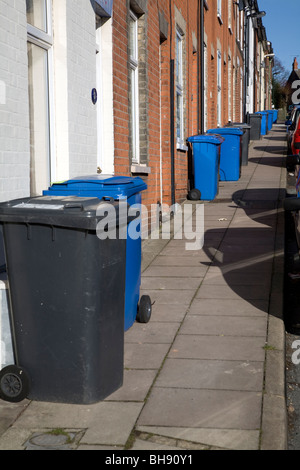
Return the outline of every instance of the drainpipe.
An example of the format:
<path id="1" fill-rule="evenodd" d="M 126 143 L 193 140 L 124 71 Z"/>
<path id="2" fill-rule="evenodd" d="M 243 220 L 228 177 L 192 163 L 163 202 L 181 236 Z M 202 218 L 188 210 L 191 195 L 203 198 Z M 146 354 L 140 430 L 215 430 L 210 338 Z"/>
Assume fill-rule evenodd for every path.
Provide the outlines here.
<path id="1" fill-rule="evenodd" d="M 176 204 L 175 203 L 175 115 L 174 117 L 175 109 L 174 104 L 175 94 L 174 71 L 174 59 L 171 59 L 170 62 L 170 137 L 171 143 L 170 147 L 171 153 L 171 195 L 172 205 Z"/>
<path id="2" fill-rule="evenodd" d="M 205 78 L 204 75 L 204 0 L 200 0 L 200 39 L 201 45 L 200 43 L 201 64 L 200 69 L 201 67 L 201 118 L 200 133 L 203 134 L 204 132 L 204 98 L 205 100 L 204 91 Z"/>
<path id="3" fill-rule="evenodd" d="M 247 116 L 247 98 L 248 94 L 249 76 L 249 22 L 250 18 L 247 17 L 248 8 L 246 7 L 244 11 L 244 111 L 243 109 L 244 122 L 247 122 L 246 118 Z"/>
<path id="4" fill-rule="evenodd" d="M 200 18 L 201 4 L 201 0 L 198 0 L 197 9 L 197 45 L 198 49 L 197 62 L 197 131 L 199 135 L 201 132 L 200 127 L 200 122 L 201 116 L 200 112 L 201 106 L 201 29 L 200 25 L 201 21 Z"/>
<path id="5" fill-rule="evenodd" d="M 205 81 L 204 72 L 204 0 L 198 0 L 198 4 L 197 25 L 198 30 L 197 34 L 198 40 L 198 51 L 197 74 L 197 107 L 198 111 L 197 116 L 197 126 L 199 135 L 204 133 L 204 79 Z"/>
<path id="6" fill-rule="evenodd" d="M 159 91 L 160 107 L 160 203 L 162 206 L 163 202 L 163 189 L 162 160 L 162 87 L 161 66 L 161 47 L 160 45 L 159 52 L 159 65 L 160 63 L 159 70 L 159 87 L 160 93 Z"/>

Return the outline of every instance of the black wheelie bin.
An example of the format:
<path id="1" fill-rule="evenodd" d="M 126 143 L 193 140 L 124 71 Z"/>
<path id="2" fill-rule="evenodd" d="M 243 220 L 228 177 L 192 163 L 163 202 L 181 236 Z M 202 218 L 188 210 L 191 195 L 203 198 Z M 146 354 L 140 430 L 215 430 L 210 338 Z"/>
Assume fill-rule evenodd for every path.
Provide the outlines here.
<path id="1" fill-rule="evenodd" d="M 257 113 L 247 113 L 247 122 L 250 126 L 251 127 L 250 132 L 250 140 L 260 140 L 261 138 L 262 119 L 262 115 Z"/>
<path id="2" fill-rule="evenodd" d="M 41 401 L 76 404 L 88 404 L 100 401 L 123 385 L 124 313 L 126 250 L 126 240 L 116 237 L 101 239 L 97 234 L 97 225 L 107 219 L 106 228 L 116 225 L 115 234 L 129 222 L 119 217 L 118 204 L 113 201 L 100 201 L 96 198 L 42 196 L 15 200 L 0 204 L 0 222 L 3 226 L 4 244 L 10 295 L 10 309 L 14 356 L 14 364 L 9 365 L 0 371 L 0 397 L 6 401 L 17 402 L 25 398 Z"/>

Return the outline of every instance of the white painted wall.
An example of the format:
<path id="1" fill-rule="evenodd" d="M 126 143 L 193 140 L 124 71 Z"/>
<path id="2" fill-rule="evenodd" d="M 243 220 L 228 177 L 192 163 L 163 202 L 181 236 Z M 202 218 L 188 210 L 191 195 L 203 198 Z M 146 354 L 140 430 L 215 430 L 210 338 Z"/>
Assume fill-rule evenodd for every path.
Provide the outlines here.
<path id="1" fill-rule="evenodd" d="M 53 105 L 53 130 L 54 162 L 52 162 L 52 171 L 54 182 L 82 175 L 96 174 L 99 161 L 99 122 L 97 118 L 97 105 L 92 104 L 91 95 L 92 88 L 97 88 L 96 57 L 96 33 L 95 14 L 91 0 L 53 0 L 53 47 L 51 52 L 53 61 L 53 73 L 51 79 L 53 86 L 50 98 Z M 25 0 L 0 0 L 0 194 L 0 202 L 10 199 L 27 197 L 30 193 L 30 144 L 28 88 L 27 33 L 26 4 Z M 107 20 L 101 27 L 101 50 L 103 67 L 100 71 L 102 88 L 98 93 L 103 113 L 100 144 L 102 149 L 103 172 L 110 173 L 114 172 L 113 118 L 112 101 L 113 97 L 112 82 L 112 20 Z M 8 320 L 7 283 L 0 278 L 0 367 L 13 361 Z M 3 246 L 0 239 L 0 252 Z M 3 263 L 3 252 L 0 257 Z"/>
<path id="2" fill-rule="evenodd" d="M 26 2 L 21 0 L 9 1 L 11 0 L 0 0 L 0 128 L 0 201 L 28 196 L 29 192 L 29 167 L 30 161 L 29 148 L 29 122 L 28 99 L 27 60 L 27 43 Z"/>

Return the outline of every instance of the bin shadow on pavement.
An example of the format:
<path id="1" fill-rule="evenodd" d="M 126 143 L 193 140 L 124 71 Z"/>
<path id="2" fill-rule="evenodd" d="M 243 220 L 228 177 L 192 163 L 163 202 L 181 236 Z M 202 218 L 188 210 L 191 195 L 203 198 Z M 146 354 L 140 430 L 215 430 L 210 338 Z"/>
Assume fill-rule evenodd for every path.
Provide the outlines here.
<path id="1" fill-rule="evenodd" d="M 267 157 L 266 155 L 263 159 L 261 159 L 257 157 L 251 157 L 247 160 L 250 162 L 256 163 L 260 165 L 269 167 L 271 167 L 269 166 L 281 168 L 281 160 L 280 162 L 277 155 L 275 156 L 271 156 Z"/>
<path id="2" fill-rule="evenodd" d="M 267 135 L 266 137 L 265 135 L 265 139 L 273 141 L 278 141 L 282 142 L 282 135 L 278 136 L 271 136 Z"/>
<path id="3" fill-rule="evenodd" d="M 278 201 L 281 189 L 275 188 L 269 189 L 251 189 L 238 191 L 233 194 L 232 201 L 237 207 L 236 215 L 227 230 L 215 254 L 205 240 L 203 250 L 209 255 L 211 253 L 210 273 L 207 277 L 215 291 L 216 298 L 243 299 L 256 308 L 263 312 L 269 312 L 270 293 L 274 279 L 273 274 L 273 264 L 276 256 L 276 263 L 284 263 L 284 252 L 280 249 L 276 250 L 276 234 Z M 204 239 L 211 240 L 213 230 L 206 230 Z M 280 308 L 277 315 L 281 315 Z"/>
<path id="4" fill-rule="evenodd" d="M 279 147 L 275 145 L 273 146 L 269 145 L 267 148 L 267 153 L 276 154 L 279 156 L 282 156 L 283 150 L 282 152 L 282 147 Z M 264 146 L 254 146 L 253 149 L 258 152 L 262 152 L 266 151 L 266 147 Z M 265 159 L 265 156 L 264 157 Z"/>

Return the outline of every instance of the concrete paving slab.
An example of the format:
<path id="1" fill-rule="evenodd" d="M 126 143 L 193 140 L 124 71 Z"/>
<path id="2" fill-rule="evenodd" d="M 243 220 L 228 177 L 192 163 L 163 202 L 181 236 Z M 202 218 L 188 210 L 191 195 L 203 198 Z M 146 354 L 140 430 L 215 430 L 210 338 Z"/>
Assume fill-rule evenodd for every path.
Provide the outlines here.
<path id="1" fill-rule="evenodd" d="M 155 384 L 157 387 L 172 388 L 190 388 L 222 390 L 259 391 L 261 391 L 264 377 L 264 362 L 234 361 L 218 360 L 178 359 L 167 358 L 165 362 L 162 370 Z"/>
<path id="2" fill-rule="evenodd" d="M 135 369 L 124 369 L 124 375 L 123 386 L 107 398 L 106 401 L 118 401 L 131 402 L 129 401 L 138 402 L 142 402 L 144 401 L 153 382 L 157 373 L 157 370 L 145 369 L 147 370 Z"/>
<path id="3" fill-rule="evenodd" d="M 265 355 L 264 349 L 265 345 L 265 338 L 261 337 L 254 337 L 220 336 L 184 335 L 178 334 L 169 353 L 169 357 L 174 358 L 207 359 L 235 360 L 246 361 L 251 360 L 255 362 L 259 362 L 264 361 Z"/>
<path id="4" fill-rule="evenodd" d="M 274 253 L 269 253 L 261 255 L 253 256 L 243 259 L 239 256 L 235 257 L 231 255 L 230 259 L 223 256 L 221 252 L 218 251 L 214 259 L 209 266 L 210 271 L 219 269 L 223 274 L 234 271 L 245 272 L 250 273 L 255 272 L 253 273 L 263 272 L 269 274 L 272 270 L 273 263 L 274 257 Z"/>
<path id="5" fill-rule="evenodd" d="M 164 277 L 181 277 L 179 278 L 188 277 L 194 277 L 189 275 L 189 273 L 195 274 L 200 277 L 204 276 L 208 268 L 201 264 L 202 260 L 201 256 L 197 256 L 195 253 L 194 256 L 175 256 L 177 257 L 169 256 L 163 256 L 165 255 L 158 256 L 144 274 L 144 277 L 153 276 L 161 277 L 160 274 L 161 272 Z M 194 270 L 195 267 L 201 268 L 203 269 Z"/>
<path id="6" fill-rule="evenodd" d="M 192 258 L 193 257 L 198 256 L 201 261 L 208 261 L 212 258 L 206 254 L 202 249 L 200 250 L 187 250 L 185 249 L 185 245 L 181 243 L 181 256 L 184 257 Z M 177 247 L 166 247 L 163 251 L 163 255 L 168 256 L 176 257 L 178 255 L 178 251 L 179 251 Z M 213 250 L 216 251 L 216 248 Z"/>
<path id="7" fill-rule="evenodd" d="M 199 289 L 196 295 L 196 298 L 207 298 L 230 299 L 237 299 L 241 298 L 250 300 L 253 299 L 268 300 L 269 296 L 269 292 L 263 286 L 241 285 L 219 285 L 217 286 L 209 284 L 202 284 Z"/>
<path id="8" fill-rule="evenodd" d="M 166 304 L 159 304 L 155 303 L 152 307 L 151 321 L 160 322 L 169 322 L 167 321 L 179 322 L 181 323 L 187 311 L 189 306 L 180 304 L 177 305 L 173 304 L 170 306 Z"/>
<path id="9" fill-rule="evenodd" d="M 147 343 L 170 344 L 172 343 L 181 323 L 173 322 L 172 323 L 171 318 L 168 322 L 164 323 L 160 322 L 150 321 L 149 324 L 136 323 L 126 332 L 125 337 L 125 344 L 130 343 Z"/>
<path id="10" fill-rule="evenodd" d="M 140 291 L 140 295 L 147 294 L 150 296 L 152 302 L 156 302 L 158 303 L 171 305 L 174 304 L 180 304 L 189 305 L 194 295 L 194 290 L 182 290 L 178 291 L 174 290 L 154 290 L 148 289 L 144 291 L 142 290 Z"/>
<path id="11" fill-rule="evenodd" d="M 19 418 L 14 425 L 13 430 L 9 430 L 11 435 L 12 431 L 17 435 L 21 434 L 22 440 L 27 430 L 36 432 L 42 429 L 55 429 L 60 428 L 87 429 L 80 443 L 89 444 L 100 444 L 125 445 L 142 407 L 142 403 L 114 402 L 104 402 L 106 401 L 91 405 L 71 405 L 41 402 L 31 402 L 26 411 Z M 5 434 L 0 440 L 0 444 L 6 439 Z"/>
<path id="12" fill-rule="evenodd" d="M 262 400 L 262 396 L 261 392 L 249 392 L 218 390 L 183 389 L 177 388 L 160 388 L 155 386 L 152 390 L 151 394 L 137 422 L 138 425 L 157 426 L 177 426 L 197 428 L 210 427 L 216 428 L 254 430 L 259 429 L 260 425 L 260 408 Z"/>
<path id="13" fill-rule="evenodd" d="M 33 433 L 32 429 L 21 428 L 13 426 L 6 430 L 6 432 L 1 435 L 0 440 L 0 450 L 25 450 L 25 445 L 27 441 Z"/>
<path id="14" fill-rule="evenodd" d="M 171 277 L 177 278 L 181 276 L 189 278 L 203 278 L 207 270 L 208 266 L 204 266 L 200 265 L 200 260 L 195 261 L 196 266 L 189 266 L 191 267 L 185 266 L 152 266 L 147 269 L 144 274 L 147 277 Z M 167 261 L 168 265 L 170 263 Z M 188 264 L 188 261 L 185 263 Z"/>
<path id="15" fill-rule="evenodd" d="M 137 430 L 141 432 L 152 434 L 159 436 L 165 436 L 194 443 L 199 443 L 205 446 L 212 446 L 215 448 L 233 450 L 257 450 L 259 447 L 259 441 L 260 433 L 258 430 L 254 431 L 237 429 L 238 430 L 226 429 L 191 428 L 173 427 L 141 426 L 137 426 Z"/>
<path id="16" fill-rule="evenodd" d="M 16 404 L 5 402 L 0 399 L 0 435 L 5 432 L 8 427 L 12 425 L 19 415 L 21 415 L 29 404 L 30 403 L 28 400 L 24 400 L 21 402 Z"/>
<path id="17" fill-rule="evenodd" d="M 250 317 L 244 316 L 240 317 L 236 316 L 220 316 L 214 315 L 208 316 L 192 315 L 188 315 L 185 320 L 180 330 L 180 334 L 184 335 L 195 334 L 195 332 L 200 335 L 245 336 L 257 336 L 266 337 L 267 318 L 261 317 Z"/>
<path id="18" fill-rule="evenodd" d="M 156 442 L 153 442 L 148 440 L 136 439 L 133 446 L 132 446 L 131 450 L 135 450 L 139 451 L 144 450 L 150 451 L 148 450 L 156 450 L 160 451 L 161 450 L 168 451 L 172 451 L 176 450 L 178 452 L 180 449 L 178 447 L 170 445 L 164 444 L 160 444 Z"/>
<path id="19" fill-rule="evenodd" d="M 124 350 L 124 367 L 131 369 L 156 369 L 156 370 L 160 368 L 166 354 L 167 354 L 170 344 L 158 344 L 156 343 L 152 344 L 130 343 L 126 343 Z"/>
<path id="20" fill-rule="evenodd" d="M 229 271 L 223 273 L 222 270 L 218 272 L 214 272 L 211 270 L 208 271 L 203 281 L 203 285 L 210 284 L 218 285 L 222 284 L 233 285 L 246 285 L 263 286 L 267 289 L 269 289 L 272 281 L 271 274 L 267 273 L 267 274 L 260 271 L 258 272 L 253 271 L 251 272 L 242 272 L 238 269 Z"/>
<path id="21" fill-rule="evenodd" d="M 149 277 L 143 276 L 141 283 L 141 289 L 144 290 L 177 290 L 194 290 L 198 288 L 201 281 L 197 278 L 181 278 L 183 277 L 176 278 L 174 277 L 170 278 L 166 277 Z"/>
<path id="22" fill-rule="evenodd" d="M 219 299 L 214 298 L 212 299 L 197 299 L 195 298 L 192 303 L 187 314 L 192 315 L 223 315 L 224 318 L 228 315 L 233 316 L 242 316 L 267 317 L 268 307 L 268 301 L 257 300 L 250 303 L 246 300 L 242 299 L 223 299 L 221 303 L 220 303 Z"/>

